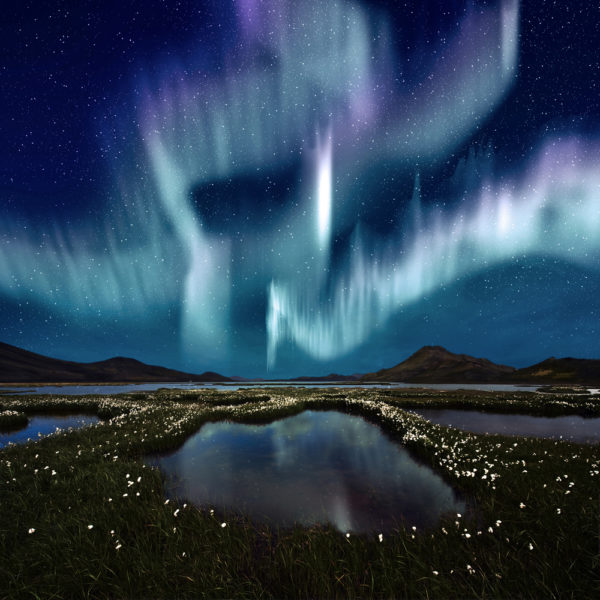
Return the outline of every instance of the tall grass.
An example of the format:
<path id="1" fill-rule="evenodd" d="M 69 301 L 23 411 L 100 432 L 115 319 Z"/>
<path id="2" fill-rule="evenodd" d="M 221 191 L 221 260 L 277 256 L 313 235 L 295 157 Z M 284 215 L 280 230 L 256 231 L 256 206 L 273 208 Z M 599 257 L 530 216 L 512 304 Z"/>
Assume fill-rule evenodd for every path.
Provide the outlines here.
<path id="1" fill-rule="evenodd" d="M 28 417 L 24 412 L 13 410 L 0 410 L 0 431 L 8 431 L 24 427 L 28 424 Z"/>
<path id="2" fill-rule="evenodd" d="M 599 587 L 599 448 L 557 441 L 471 434 L 433 424 L 398 407 L 399 399 L 369 391 L 271 390 L 242 392 L 166 392 L 108 398 L 1 398 L 2 408 L 25 412 L 90 410 L 103 414 L 111 420 L 80 430 L 62 433 L 0 451 L 0 596 L 4 598 L 273 598 L 296 597 L 347 598 L 370 597 L 448 598 L 467 597 L 514 598 L 592 598 Z M 226 419 L 260 424 L 308 410 L 334 409 L 359 414 L 378 424 L 471 500 L 477 508 L 470 515 L 445 515 L 436 526 L 417 532 L 402 527 L 382 535 L 345 535 L 329 526 L 283 529 L 254 524 L 244 517 L 220 512 L 217 507 L 195 507 L 183 500 L 166 502 L 163 475 L 142 462 L 146 454 L 174 449 L 205 422 Z"/>

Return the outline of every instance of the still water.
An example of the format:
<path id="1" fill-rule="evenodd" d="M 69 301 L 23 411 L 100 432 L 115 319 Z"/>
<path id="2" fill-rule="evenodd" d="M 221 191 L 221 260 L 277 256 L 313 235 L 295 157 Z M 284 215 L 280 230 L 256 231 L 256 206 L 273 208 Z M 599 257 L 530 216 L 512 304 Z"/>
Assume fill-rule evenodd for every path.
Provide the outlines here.
<path id="1" fill-rule="evenodd" d="M 188 499 L 198 505 L 246 514 L 256 521 L 281 526 L 289 526 L 295 523 L 306 525 L 330 523 L 343 532 L 386 532 L 401 522 L 419 527 L 434 523 L 443 512 L 465 512 L 465 503 L 443 479 L 428 467 L 417 462 L 406 449 L 392 441 L 376 426 L 359 417 L 332 411 L 306 411 L 298 415 L 260 426 L 223 422 L 206 424 L 176 452 L 149 459 L 150 464 L 159 466 L 168 476 L 168 496 Z"/>
<path id="2" fill-rule="evenodd" d="M 346 389 L 360 387 L 371 389 L 395 389 L 422 388 L 436 390 L 455 390 L 506 391 L 510 392 L 525 391 L 536 391 L 539 386 L 523 386 L 508 384 L 415 384 L 396 382 L 388 383 L 366 384 L 358 382 L 343 382 L 331 384 L 319 382 L 265 381 L 259 382 L 229 383 L 225 384 L 217 383 L 170 383 L 160 382 L 114 385 L 110 384 L 90 385 L 33 385 L 29 387 L 3 387 L 0 383 L 0 394 L 22 395 L 27 394 L 78 395 L 112 395 L 121 393 L 154 391 L 161 388 L 188 390 L 205 389 L 235 391 L 233 390 L 271 387 L 323 388 L 327 389 L 340 388 Z"/>
<path id="3" fill-rule="evenodd" d="M 600 418 L 585 418 L 575 415 L 548 417 L 514 414 L 507 414 L 465 410 L 437 409 L 410 409 L 434 423 L 476 433 L 489 433 L 547 438 L 563 439 L 579 443 L 600 443 Z"/>
<path id="4" fill-rule="evenodd" d="M 3 387 L 0 383 L 0 394 L 20 395 L 29 394 L 47 394 L 63 396 L 68 395 L 111 395 L 129 392 L 140 392 L 153 391 L 160 388 L 179 389 L 185 390 L 203 388 L 212 384 L 176 383 L 152 382 L 153 383 L 129 384 L 116 385 L 110 384 L 88 385 L 33 385 L 29 387 Z"/>
<path id="5" fill-rule="evenodd" d="M 57 428 L 64 430 L 71 428 L 78 428 L 99 422 L 99 418 L 95 415 L 75 414 L 57 415 L 30 416 L 27 426 L 17 430 L 5 432 L 0 432 L 0 449 L 11 443 L 25 443 L 29 438 L 33 439 L 50 434 L 55 432 Z"/>

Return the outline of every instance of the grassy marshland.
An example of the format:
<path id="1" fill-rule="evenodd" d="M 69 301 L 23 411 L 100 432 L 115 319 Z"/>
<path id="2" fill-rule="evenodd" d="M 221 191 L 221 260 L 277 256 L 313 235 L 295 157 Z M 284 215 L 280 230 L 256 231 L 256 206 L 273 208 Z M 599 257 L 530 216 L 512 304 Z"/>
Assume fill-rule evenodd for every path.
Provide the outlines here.
<path id="1" fill-rule="evenodd" d="M 454 598 L 475 597 L 596 598 L 600 588 L 599 530 L 600 447 L 544 440 L 470 434 L 431 424 L 401 408 L 416 405 L 500 409 L 539 414 L 598 414 L 598 400 L 583 397 L 527 394 L 455 394 L 322 390 L 281 389 L 232 392 L 162 392 L 115 397 L 0 397 L 0 411 L 35 412 L 94 412 L 108 420 L 86 429 L 56 434 L 35 442 L 0 450 L 0 596 L 6 598 L 68 598 L 365 597 Z M 232 419 L 247 422 L 266 422 L 308 409 L 335 409 L 360 414 L 376 422 L 473 500 L 477 508 L 468 515 L 451 514 L 427 531 L 400 530 L 380 536 L 346 536 L 327 526 L 276 531 L 263 526 L 257 528 L 242 518 L 180 502 L 164 502 L 162 474 L 143 465 L 144 454 L 175 448 L 208 420 Z"/>
<path id="2" fill-rule="evenodd" d="M 0 432 L 4 431 L 8 431 L 24 427 L 28 424 L 28 416 L 23 412 L 12 410 L 0 410 Z"/>

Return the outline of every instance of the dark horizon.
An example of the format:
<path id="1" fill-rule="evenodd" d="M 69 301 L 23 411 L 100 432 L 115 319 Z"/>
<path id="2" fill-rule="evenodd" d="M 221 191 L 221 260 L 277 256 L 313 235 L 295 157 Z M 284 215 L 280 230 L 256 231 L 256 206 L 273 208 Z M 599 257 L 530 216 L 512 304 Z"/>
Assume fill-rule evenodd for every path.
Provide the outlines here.
<path id="1" fill-rule="evenodd" d="M 251 382 L 296 381 L 300 383 L 310 381 L 359 383 L 363 381 L 422 383 L 527 383 L 527 377 L 532 383 L 581 384 L 600 383 L 600 360 L 552 356 L 520 368 L 509 365 L 495 363 L 484 357 L 475 357 L 439 346 L 424 346 L 400 360 L 381 369 L 350 373 L 329 372 L 320 374 L 297 374 L 284 378 L 263 378 L 259 376 L 241 376 L 220 371 L 192 372 L 181 372 L 163 363 L 149 365 L 133 357 L 115 356 L 92 362 L 64 361 L 60 358 L 33 353 L 25 348 L 20 348 L 0 342 L 0 381 L 8 384 L 19 383 L 96 383 L 169 381 L 174 382 L 196 381 L 201 382 L 236 382 L 240 380 Z M 542 377 L 531 369 L 542 363 L 551 370 L 563 374 L 556 376 L 552 374 Z M 564 373 L 565 368 L 573 371 L 568 378 Z M 329 379 L 334 374 L 341 379 Z M 546 364 L 555 361 L 553 365 Z"/>

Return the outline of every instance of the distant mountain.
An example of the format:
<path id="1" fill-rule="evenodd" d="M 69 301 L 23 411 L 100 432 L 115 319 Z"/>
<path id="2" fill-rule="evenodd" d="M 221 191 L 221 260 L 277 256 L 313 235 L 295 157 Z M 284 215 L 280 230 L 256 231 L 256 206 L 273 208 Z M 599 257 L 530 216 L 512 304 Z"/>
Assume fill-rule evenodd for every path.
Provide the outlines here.
<path id="1" fill-rule="evenodd" d="M 584 384 L 600 384 L 600 360 L 594 359 L 560 358 L 551 357 L 541 362 L 528 367 L 519 369 L 512 375 L 511 380 L 518 382 L 531 382 L 555 384 L 566 383 L 570 384 L 575 383 Z"/>
<path id="2" fill-rule="evenodd" d="M 463 354 L 455 354 L 440 346 L 424 346 L 404 361 L 393 367 L 364 375 L 362 381 L 390 381 L 416 383 L 467 383 L 504 382 L 514 374 L 516 369 L 512 367 L 496 364 L 484 358 L 477 358 Z"/>
<path id="3" fill-rule="evenodd" d="M 300 382 L 317 381 L 339 382 L 348 381 L 359 381 L 362 376 L 361 374 L 343 375 L 333 373 L 325 376 L 302 376 L 289 379 L 286 381 L 296 381 Z"/>
<path id="4" fill-rule="evenodd" d="M 489 383 L 576 384 L 600 385 L 600 359 L 556 358 L 552 357 L 529 367 L 518 369 L 508 366 L 496 364 L 484 358 L 475 358 L 469 355 L 452 353 L 440 346 L 425 346 L 404 361 L 393 367 L 364 375 L 342 375 L 334 373 L 324 376 L 302 376 L 287 380 L 291 382 L 353 382 L 370 381 L 420 383 Z M 214 372 L 191 374 L 159 366 L 148 365 L 132 358 L 116 357 L 97 362 L 82 363 L 51 358 L 0 342 L 0 383 L 34 383 L 153 382 L 172 382 L 195 381 L 199 382 L 254 381 L 268 381 L 259 379 L 248 379 L 240 377 L 229 378 Z"/>
<path id="5" fill-rule="evenodd" d="M 7 344 L 0 342 L 0 382 L 21 382 L 25 383 L 42 382 L 88 383 L 93 382 L 149 382 L 153 381 L 174 382 L 187 381 L 210 382 L 230 381 L 230 379 L 217 373 L 208 372 L 198 375 L 143 363 L 134 359 L 122 357 L 116 357 L 97 362 L 83 363 L 55 359 L 38 354 Z"/>

